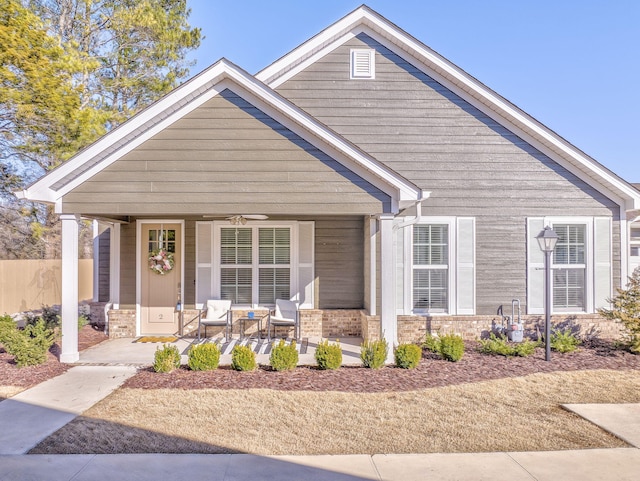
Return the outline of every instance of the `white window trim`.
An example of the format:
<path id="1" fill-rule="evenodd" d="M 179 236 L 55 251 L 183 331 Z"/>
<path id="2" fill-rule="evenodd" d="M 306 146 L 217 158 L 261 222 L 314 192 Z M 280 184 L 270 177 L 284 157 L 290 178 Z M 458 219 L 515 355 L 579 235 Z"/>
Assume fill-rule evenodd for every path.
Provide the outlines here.
<path id="1" fill-rule="evenodd" d="M 404 243 L 404 309 L 397 314 L 409 313 L 409 314 L 437 316 L 457 315 L 457 217 L 421 217 L 420 222 L 405 228 Z M 438 311 L 432 311 L 428 309 L 413 309 L 413 231 L 414 225 L 427 225 L 429 224 L 448 225 L 448 275 L 448 307 L 446 312 Z"/>
<path id="2" fill-rule="evenodd" d="M 250 221 L 238 228 L 253 228 L 253 247 L 257 246 L 258 228 L 262 227 L 275 228 L 282 227 L 290 229 L 290 286 L 291 300 L 297 300 L 298 286 L 299 282 L 298 275 L 299 262 L 298 221 Z M 220 273 L 221 269 L 220 252 L 221 229 L 231 227 L 228 221 L 204 221 L 197 224 L 212 226 L 211 263 L 196 263 L 196 293 L 198 292 L 199 278 L 199 267 L 210 267 L 212 292 L 212 297 L 220 298 Z M 254 255 L 252 267 L 253 280 L 252 287 L 252 299 L 257 301 L 259 285 L 257 277 L 259 261 Z M 234 308 L 259 308 L 258 302 L 246 305 L 234 304 Z M 196 308 L 203 308 L 203 303 L 196 303 Z M 199 247 L 195 246 L 197 252 Z M 261 307 L 271 307 L 267 305 Z"/>
<path id="3" fill-rule="evenodd" d="M 375 49 L 354 48 L 350 50 L 350 79 L 354 80 L 375 79 Z M 368 55 L 369 71 L 365 73 L 361 73 L 356 70 L 357 66 L 355 60 L 356 56 Z"/>
<path id="4" fill-rule="evenodd" d="M 584 310 L 554 309 L 552 301 L 551 305 L 551 313 L 566 315 L 591 313 L 595 312 L 594 290 L 595 288 L 594 269 L 595 265 L 594 232 L 594 217 L 578 217 L 565 216 L 561 217 L 543 217 L 544 225 L 553 227 L 554 224 L 562 224 L 585 225 L 585 305 Z M 564 264 L 554 264 L 553 261 L 554 254 L 551 255 L 552 262 L 551 266 L 552 270 L 556 268 L 560 269 L 564 267 Z M 551 291 L 553 294 L 553 273 L 551 276 Z M 539 249 L 538 244 L 530 247 Z"/>

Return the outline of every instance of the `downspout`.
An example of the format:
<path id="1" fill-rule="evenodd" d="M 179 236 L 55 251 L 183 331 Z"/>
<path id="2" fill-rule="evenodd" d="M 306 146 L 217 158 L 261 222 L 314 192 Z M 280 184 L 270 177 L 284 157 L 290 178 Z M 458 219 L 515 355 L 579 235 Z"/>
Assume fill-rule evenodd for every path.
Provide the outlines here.
<path id="1" fill-rule="evenodd" d="M 403 228 L 416 224 L 421 222 L 422 216 L 422 202 L 426 200 L 430 197 L 431 191 L 422 190 L 420 197 L 415 203 L 416 212 L 416 216 L 413 218 L 395 225 L 393 226 L 394 231 Z"/>

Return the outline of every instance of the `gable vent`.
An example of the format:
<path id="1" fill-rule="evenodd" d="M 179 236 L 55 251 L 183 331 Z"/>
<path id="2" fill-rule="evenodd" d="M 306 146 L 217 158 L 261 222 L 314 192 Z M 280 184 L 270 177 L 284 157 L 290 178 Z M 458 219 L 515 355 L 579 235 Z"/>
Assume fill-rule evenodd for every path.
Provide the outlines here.
<path id="1" fill-rule="evenodd" d="M 371 49 L 351 49 L 351 79 L 371 79 L 375 78 L 375 50 Z"/>

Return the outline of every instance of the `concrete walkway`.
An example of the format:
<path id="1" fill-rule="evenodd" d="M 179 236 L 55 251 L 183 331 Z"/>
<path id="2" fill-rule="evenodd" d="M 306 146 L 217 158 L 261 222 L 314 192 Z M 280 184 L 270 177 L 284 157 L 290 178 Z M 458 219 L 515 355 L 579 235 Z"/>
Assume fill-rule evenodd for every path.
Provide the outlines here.
<path id="1" fill-rule="evenodd" d="M 575 412 L 625 440 L 634 447 L 617 449 L 598 449 L 577 451 L 451 454 L 363 455 L 326 456 L 261 456 L 244 454 L 216 455 L 131 454 L 127 455 L 23 455 L 35 445 L 110 393 L 136 372 L 132 366 L 75 366 L 66 373 L 0 403 L 0 480 L 111 481 L 174 479 L 230 480 L 337 480 L 341 481 L 374 480 L 404 481 L 421 480 L 474 480 L 517 481 L 602 480 L 639 480 L 640 451 L 640 404 L 566 405 L 565 408 Z"/>
<path id="2" fill-rule="evenodd" d="M 120 366 L 76 366 L 61 375 L 40 384 L 0 403 L 0 455 L 11 454 L 24 454 L 48 436 L 62 427 L 109 394 L 137 371 L 134 367 Z"/>

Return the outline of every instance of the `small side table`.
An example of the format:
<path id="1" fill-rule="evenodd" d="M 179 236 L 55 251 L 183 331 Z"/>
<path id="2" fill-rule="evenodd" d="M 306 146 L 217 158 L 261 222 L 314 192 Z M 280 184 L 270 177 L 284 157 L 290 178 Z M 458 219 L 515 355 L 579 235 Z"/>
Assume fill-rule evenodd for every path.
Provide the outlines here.
<path id="1" fill-rule="evenodd" d="M 240 327 L 240 334 L 241 338 L 245 338 L 245 322 L 257 322 L 258 332 L 258 340 L 261 340 L 262 320 L 263 316 L 255 315 L 254 317 L 244 316 L 237 319 L 239 323 Z"/>

